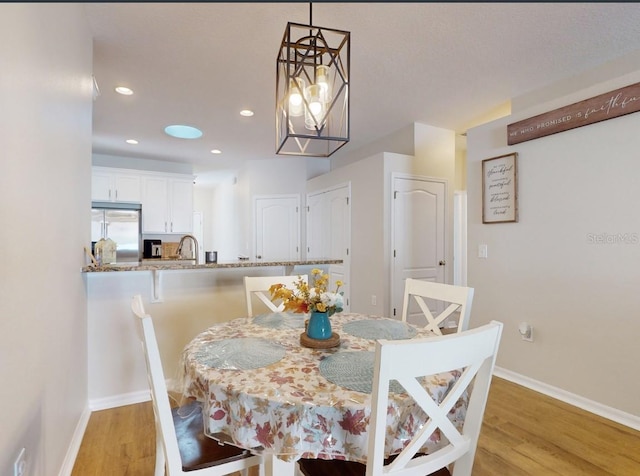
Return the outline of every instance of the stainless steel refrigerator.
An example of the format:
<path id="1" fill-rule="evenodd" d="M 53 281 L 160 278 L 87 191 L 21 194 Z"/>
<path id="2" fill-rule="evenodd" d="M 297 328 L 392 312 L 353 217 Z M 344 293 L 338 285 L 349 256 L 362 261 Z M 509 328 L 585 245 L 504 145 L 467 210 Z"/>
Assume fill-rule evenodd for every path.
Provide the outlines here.
<path id="1" fill-rule="evenodd" d="M 91 230 L 92 252 L 95 252 L 95 243 L 102 238 L 111 238 L 116 244 L 116 263 L 122 263 L 139 262 L 141 257 L 141 205 L 130 203 L 98 202 L 93 202 L 91 213 Z"/>

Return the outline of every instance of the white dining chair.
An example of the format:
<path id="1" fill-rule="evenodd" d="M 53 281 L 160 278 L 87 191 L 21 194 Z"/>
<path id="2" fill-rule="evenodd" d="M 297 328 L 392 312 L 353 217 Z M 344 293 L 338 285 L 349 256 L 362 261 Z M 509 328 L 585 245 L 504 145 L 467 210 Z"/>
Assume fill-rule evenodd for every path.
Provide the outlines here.
<path id="1" fill-rule="evenodd" d="M 493 321 L 481 327 L 455 334 L 420 339 L 398 340 L 379 340 L 376 345 L 370 416 L 368 431 L 368 455 L 366 465 L 350 461 L 301 459 L 298 468 L 306 476 L 376 476 L 383 475 L 423 476 L 431 474 L 461 476 L 471 476 L 472 469 L 494 367 L 503 327 L 502 323 Z M 385 460 L 385 441 L 388 437 L 386 424 L 387 418 L 390 386 L 392 381 L 397 381 L 418 406 L 425 412 L 427 418 L 421 427 L 397 456 Z M 457 370 L 461 371 L 460 377 L 440 401 L 435 401 L 429 393 L 420 383 L 419 378 Z M 466 391 L 469 395 L 464 420 L 458 429 L 449 418 L 448 414 Z M 423 444 L 438 430 L 446 446 L 427 454 L 420 453 Z"/>
<path id="2" fill-rule="evenodd" d="M 308 283 L 308 275 L 293 275 L 289 276 L 274 276 L 254 277 L 244 276 L 245 295 L 248 317 L 254 317 L 252 302 L 253 296 L 257 298 L 272 312 L 282 312 L 285 307 L 282 303 L 277 304 L 271 301 L 271 297 L 269 291 L 270 286 L 280 283 L 291 289 L 295 289 L 295 283 L 301 278 L 303 282 Z"/>
<path id="3" fill-rule="evenodd" d="M 447 319 L 451 317 L 455 312 L 459 312 L 456 331 L 461 332 L 468 328 L 469 320 L 474 293 L 474 288 L 446 284 L 429 281 L 407 278 L 405 282 L 405 287 L 401 321 L 407 322 L 411 312 L 411 304 L 415 301 L 421 314 L 426 318 L 428 328 L 438 335 L 442 335 L 442 329 L 446 324 Z M 447 305 L 442 312 L 438 313 L 436 309 L 439 302 Z M 427 302 L 427 299 L 431 304 L 431 308 Z"/>
<path id="4" fill-rule="evenodd" d="M 243 476 L 247 476 L 249 467 L 260 466 L 260 471 L 263 475 L 263 461 L 261 456 L 251 454 L 248 450 L 242 449 L 230 444 L 221 444 L 205 435 L 202 410 L 199 404 L 194 402 L 185 407 L 171 408 L 152 319 L 145 311 L 140 294 L 132 299 L 132 310 L 140 324 L 141 338 L 147 369 L 156 426 L 156 443 L 155 476 L 173 476 L 182 475 L 205 476 L 224 476 L 241 470 Z"/>

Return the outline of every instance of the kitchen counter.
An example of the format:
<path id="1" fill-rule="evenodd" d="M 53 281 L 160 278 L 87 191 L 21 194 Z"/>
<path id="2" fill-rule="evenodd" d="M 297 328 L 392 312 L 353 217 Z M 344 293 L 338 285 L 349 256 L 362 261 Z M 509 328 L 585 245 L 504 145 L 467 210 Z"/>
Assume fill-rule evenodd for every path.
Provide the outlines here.
<path id="1" fill-rule="evenodd" d="M 321 259 L 316 260 L 296 261 L 272 261 L 274 262 L 241 260 L 234 261 L 202 264 L 184 263 L 185 260 L 157 259 L 159 260 L 145 260 L 140 263 L 119 263 L 100 266 L 88 266 L 81 268 L 83 273 L 110 272 L 137 271 L 187 270 L 212 269 L 238 268 L 251 267 L 265 267 L 282 266 L 286 267 L 301 266 L 320 265 L 339 264 L 343 262 L 342 260 Z"/>

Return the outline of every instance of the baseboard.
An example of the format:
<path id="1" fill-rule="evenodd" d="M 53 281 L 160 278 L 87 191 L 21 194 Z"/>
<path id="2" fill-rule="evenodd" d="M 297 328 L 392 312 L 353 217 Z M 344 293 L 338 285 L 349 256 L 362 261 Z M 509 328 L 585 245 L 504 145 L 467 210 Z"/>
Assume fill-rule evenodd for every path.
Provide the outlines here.
<path id="1" fill-rule="evenodd" d="M 59 473 L 59 476 L 71 476 L 76 458 L 80 448 L 91 414 L 89 407 L 85 407 L 85 408 L 81 415 L 73 435 L 71 443 L 68 448 L 64 461 Z"/>
<path id="2" fill-rule="evenodd" d="M 505 379 L 564 402 L 594 414 L 631 428 L 640 431 L 640 417 L 599 403 L 536 380 L 503 368 L 494 367 L 494 375 Z"/>
<path id="3" fill-rule="evenodd" d="M 113 408 L 133 404 L 150 401 L 150 394 L 149 390 L 145 390 L 141 391 L 133 392 L 126 394 L 122 394 L 109 397 L 89 400 L 89 408 L 91 411 L 95 411 Z"/>

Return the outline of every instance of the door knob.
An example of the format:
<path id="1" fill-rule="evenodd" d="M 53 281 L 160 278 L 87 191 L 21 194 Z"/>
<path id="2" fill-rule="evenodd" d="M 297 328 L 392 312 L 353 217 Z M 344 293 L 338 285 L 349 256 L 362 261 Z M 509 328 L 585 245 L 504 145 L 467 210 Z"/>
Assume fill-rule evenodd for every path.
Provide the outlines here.
<path id="1" fill-rule="evenodd" d="M 440 266 L 442 266 L 446 265 L 446 261 L 444 260 L 440 260 L 439 263 Z"/>
<path id="2" fill-rule="evenodd" d="M 257 259 L 261 259 L 261 255 L 257 255 L 256 257 Z"/>

